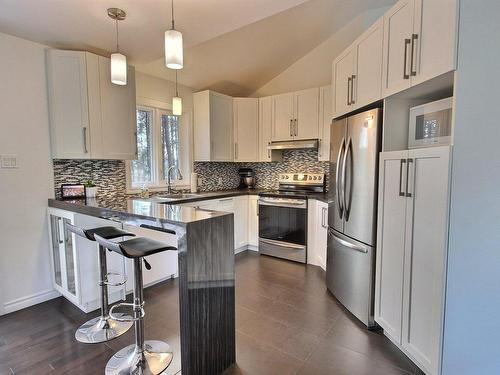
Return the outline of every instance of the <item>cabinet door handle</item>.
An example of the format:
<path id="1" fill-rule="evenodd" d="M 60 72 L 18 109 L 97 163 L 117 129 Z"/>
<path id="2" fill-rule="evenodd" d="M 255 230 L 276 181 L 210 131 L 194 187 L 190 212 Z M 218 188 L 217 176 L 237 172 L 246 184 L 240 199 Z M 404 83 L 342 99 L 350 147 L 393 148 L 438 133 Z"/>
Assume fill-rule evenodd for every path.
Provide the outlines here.
<path id="1" fill-rule="evenodd" d="M 399 196 L 405 197 L 405 193 L 403 190 L 402 186 L 403 176 L 402 178 L 403 170 L 403 164 L 406 164 L 406 159 L 401 159 L 400 162 L 400 168 L 399 185 Z"/>
<path id="2" fill-rule="evenodd" d="M 295 126 L 295 130 L 294 135 L 297 136 L 298 136 L 298 120 L 296 119 L 294 120 Z"/>
<path id="3" fill-rule="evenodd" d="M 293 121 L 294 120 L 290 119 L 290 123 L 289 127 L 290 131 L 290 137 L 294 136 L 293 135 L 292 126 Z"/>
<path id="4" fill-rule="evenodd" d="M 268 149 L 267 151 L 268 157 L 268 159 L 271 159 L 271 150 Z M 271 143 L 272 142 L 268 142 L 268 147 Z"/>
<path id="5" fill-rule="evenodd" d="M 354 104 L 355 104 L 354 89 L 354 82 L 356 78 L 356 75 L 352 75 L 351 80 L 351 105 Z"/>
<path id="6" fill-rule="evenodd" d="M 322 155 L 322 151 L 321 144 L 322 140 L 320 137 L 318 140 L 318 157 L 321 157 Z"/>
<path id="7" fill-rule="evenodd" d="M 238 159 L 238 144 L 239 143 L 235 142 L 234 147 L 235 147 L 234 149 L 235 159 Z"/>
<path id="8" fill-rule="evenodd" d="M 409 182 L 410 168 L 410 164 L 414 163 L 412 158 L 409 158 L 407 161 L 407 167 L 406 184 L 406 192 L 405 196 L 408 197 L 412 197 L 412 193 L 410 192 L 409 191 Z"/>
<path id="9" fill-rule="evenodd" d="M 64 240 L 61 235 L 61 224 L 62 220 L 59 216 L 57 219 L 57 232 L 58 240 L 59 244 L 63 244 L 64 242 Z"/>
<path id="10" fill-rule="evenodd" d="M 83 139 L 84 153 L 88 153 L 87 142 L 87 127 L 83 127 L 82 129 L 83 135 Z"/>
<path id="11" fill-rule="evenodd" d="M 322 224 L 321 224 L 323 228 L 328 228 L 328 225 L 326 224 L 325 215 L 327 213 L 327 209 L 324 207 L 322 207 Z"/>
<path id="12" fill-rule="evenodd" d="M 352 77 L 348 77 L 347 90 L 347 104 L 348 106 L 351 105 L 350 98 L 350 89 Z"/>
<path id="13" fill-rule="evenodd" d="M 407 73 L 407 64 L 408 46 L 410 45 L 411 41 L 411 39 L 405 39 L 404 42 L 405 43 L 404 50 L 404 66 L 403 75 L 403 79 L 409 79 L 410 77 Z"/>
<path id="14" fill-rule="evenodd" d="M 417 57 L 415 51 L 416 42 L 418 39 L 418 34 L 412 34 L 411 43 L 411 58 L 410 65 L 411 63 L 410 70 L 410 74 L 411 76 L 415 76 L 417 75 L 417 71 L 413 69 L 415 65 L 414 59 L 415 61 Z"/>

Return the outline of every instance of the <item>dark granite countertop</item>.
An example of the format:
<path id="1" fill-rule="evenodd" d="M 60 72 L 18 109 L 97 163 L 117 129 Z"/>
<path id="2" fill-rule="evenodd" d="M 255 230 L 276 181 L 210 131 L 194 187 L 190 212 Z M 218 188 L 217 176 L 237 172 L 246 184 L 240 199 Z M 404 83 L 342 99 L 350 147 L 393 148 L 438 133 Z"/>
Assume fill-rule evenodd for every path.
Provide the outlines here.
<path id="1" fill-rule="evenodd" d="M 228 190 L 192 193 L 188 196 L 176 198 L 162 198 L 160 194 L 146 198 L 138 198 L 136 197 L 124 200 L 98 198 L 70 200 L 52 199 L 48 200 L 49 207 L 52 207 L 87 215 L 134 224 L 138 224 L 142 220 L 181 225 L 192 222 L 204 220 L 227 214 L 223 212 L 205 210 L 192 207 L 184 206 L 181 204 L 206 200 L 247 195 L 257 195 L 268 190 L 258 189 L 249 189 L 241 190 L 235 189 L 233 190 Z M 309 194 L 309 199 L 315 199 L 328 203 L 328 193 Z"/>
<path id="2" fill-rule="evenodd" d="M 184 197 L 176 199 L 169 198 L 167 199 L 161 198 L 162 194 L 160 193 L 153 195 L 149 198 L 146 199 L 161 203 L 167 203 L 173 205 L 200 201 L 212 199 L 216 199 L 230 197 L 248 195 L 257 195 L 261 193 L 272 191 L 267 189 L 233 189 L 231 190 L 226 190 L 212 191 L 193 193 L 185 193 L 191 196 L 189 197 Z M 328 193 L 312 193 L 308 194 L 308 199 L 315 199 L 323 202 L 328 203 Z"/>

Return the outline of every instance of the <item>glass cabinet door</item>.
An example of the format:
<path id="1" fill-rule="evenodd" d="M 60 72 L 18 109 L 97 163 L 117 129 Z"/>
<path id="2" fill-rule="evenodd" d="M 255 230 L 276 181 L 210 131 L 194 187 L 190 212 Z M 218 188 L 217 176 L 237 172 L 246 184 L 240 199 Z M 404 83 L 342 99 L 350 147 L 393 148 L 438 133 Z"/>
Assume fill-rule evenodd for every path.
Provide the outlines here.
<path id="1" fill-rule="evenodd" d="M 71 232 L 66 229 L 66 223 L 72 223 L 69 219 L 63 217 L 64 239 L 64 250 L 65 266 L 66 288 L 71 294 L 76 295 L 75 262 L 73 247 L 73 237 Z"/>
<path id="2" fill-rule="evenodd" d="M 59 221 L 60 223 L 61 218 L 51 214 L 50 217 L 50 226 L 52 242 L 52 258 L 54 274 L 54 281 L 60 288 L 62 285 L 61 257 L 60 252 L 61 239 Z"/>
<path id="3" fill-rule="evenodd" d="M 72 223 L 71 219 L 66 217 L 51 213 L 49 219 L 52 242 L 52 257 L 55 287 L 64 295 L 71 300 L 77 300 L 77 281 L 75 252 L 72 233 L 66 229 L 66 223 Z"/>

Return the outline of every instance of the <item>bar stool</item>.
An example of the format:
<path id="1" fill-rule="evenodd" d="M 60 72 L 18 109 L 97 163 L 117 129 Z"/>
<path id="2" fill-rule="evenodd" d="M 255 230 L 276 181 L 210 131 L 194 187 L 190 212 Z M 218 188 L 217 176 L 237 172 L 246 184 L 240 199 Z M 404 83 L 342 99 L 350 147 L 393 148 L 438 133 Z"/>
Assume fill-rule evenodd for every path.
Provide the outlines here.
<path id="1" fill-rule="evenodd" d="M 105 375 L 123 375 L 128 374 L 155 375 L 160 374 L 170 365 L 173 355 L 169 345 L 165 342 L 153 340 L 144 340 L 144 319 L 143 276 L 141 264 L 143 261 L 147 270 L 151 269 L 150 265 L 143 257 L 169 250 L 178 250 L 176 248 L 154 240 L 142 237 L 130 239 L 120 242 L 112 242 L 96 234 L 95 238 L 100 245 L 133 260 L 134 268 L 134 280 L 133 303 L 120 303 L 113 306 L 110 310 L 110 316 L 114 319 L 134 322 L 135 332 L 135 343 L 121 349 L 108 361 L 105 371 Z M 132 307 L 134 314 L 134 318 L 123 318 L 114 316 L 114 310 L 125 306 Z"/>
<path id="2" fill-rule="evenodd" d="M 100 277 L 99 284 L 101 293 L 100 298 L 100 308 L 101 312 L 100 316 L 92 319 L 81 325 L 75 333 L 75 337 L 78 342 L 92 344 L 106 342 L 115 338 L 127 332 L 132 327 L 132 322 L 115 319 L 109 316 L 108 303 L 108 285 L 113 286 L 118 286 L 123 285 L 126 281 L 125 277 L 118 282 L 113 283 L 108 280 L 108 276 L 122 276 L 114 272 L 107 272 L 106 251 L 104 247 L 99 244 L 99 263 Z M 82 229 L 66 222 L 66 228 L 71 232 L 77 235 L 92 241 L 96 241 L 94 236 L 98 235 L 103 238 L 110 239 L 135 235 L 110 226 L 90 229 Z"/>

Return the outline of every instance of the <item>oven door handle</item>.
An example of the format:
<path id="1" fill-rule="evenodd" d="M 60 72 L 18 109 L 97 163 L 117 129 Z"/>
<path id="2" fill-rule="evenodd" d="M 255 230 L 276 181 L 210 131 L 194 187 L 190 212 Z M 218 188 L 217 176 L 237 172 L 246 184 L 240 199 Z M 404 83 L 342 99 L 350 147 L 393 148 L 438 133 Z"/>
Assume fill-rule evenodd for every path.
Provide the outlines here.
<path id="1" fill-rule="evenodd" d="M 270 199 L 260 198 L 259 200 L 259 204 L 269 205 L 278 206 L 304 206 L 305 209 L 306 202 L 305 201 L 285 200 L 274 200 Z"/>
<path id="2" fill-rule="evenodd" d="M 304 249 L 304 246 L 290 243 L 287 243 L 279 241 L 261 238 L 258 239 L 261 241 L 261 242 L 276 246 L 285 247 L 295 249 L 300 249 L 300 250 Z"/>

